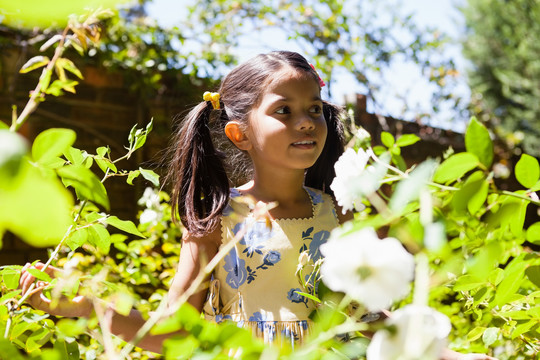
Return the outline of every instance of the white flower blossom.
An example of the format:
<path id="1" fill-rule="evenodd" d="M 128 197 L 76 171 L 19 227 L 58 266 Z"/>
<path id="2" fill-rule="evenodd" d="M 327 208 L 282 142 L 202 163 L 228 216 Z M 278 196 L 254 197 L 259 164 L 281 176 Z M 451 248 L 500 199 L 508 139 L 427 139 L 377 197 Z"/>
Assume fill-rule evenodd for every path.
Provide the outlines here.
<path id="1" fill-rule="evenodd" d="M 366 151 L 360 148 L 357 153 L 349 147 L 341 156 L 335 164 L 335 168 L 336 176 L 330 186 L 334 193 L 338 204 L 342 207 L 343 212 L 354 209 L 359 212 L 365 208 L 361 202 L 364 197 L 376 191 L 380 185 L 380 181 L 387 171 L 383 166 L 367 166 L 371 154 L 371 150 Z"/>
<path id="2" fill-rule="evenodd" d="M 150 187 L 147 187 L 144 192 L 142 196 L 138 201 L 138 204 L 144 206 L 148 208 L 152 208 L 159 209 L 160 207 L 160 202 L 159 191 L 154 189 Z"/>
<path id="3" fill-rule="evenodd" d="M 357 139 L 358 139 L 363 142 L 363 141 L 367 141 L 371 140 L 371 136 L 369 132 L 362 127 L 359 127 L 355 135 Z"/>
<path id="4" fill-rule="evenodd" d="M 395 301 L 402 298 L 408 294 L 411 280 L 414 274 L 414 257 L 406 251 L 400 242 L 394 238 L 379 239 L 373 228 L 367 228 L 354 232 L 347 232 L 347 228 L 333 230 L 328 242 L 319 248 L 324 257 L 324 261 L 321 268 L 321 274 L 324 282 L 331 290 L 344 292 L 352 298 L 360 302 L 370 311 L 377 311 L 387 308 Z"/>
<path id="5" fill-rule="evenodd" d="M 427 306 L 413 305 L 408 305 L 392 313 L 392 316 L 384 322 L 389 326 L 393 326 L 395 330 L 391 332 L 386 329 L 380 330 L 376 332 L 367 350 L 367 360 L 414 360 L 418 359 L 427 360 L 439 360 L 442 351 L 446 345 L 446 339 L 451 329 L 451 324 L 447 316 Z"/>
<path id="6" fill-rule="evenodd" d="M 159 218 L 159 214 L 154 210 L 150 209 L 145 209 L 141 214 L 139 220 L 141 224 L 152 223 L 157 222 Z"/>

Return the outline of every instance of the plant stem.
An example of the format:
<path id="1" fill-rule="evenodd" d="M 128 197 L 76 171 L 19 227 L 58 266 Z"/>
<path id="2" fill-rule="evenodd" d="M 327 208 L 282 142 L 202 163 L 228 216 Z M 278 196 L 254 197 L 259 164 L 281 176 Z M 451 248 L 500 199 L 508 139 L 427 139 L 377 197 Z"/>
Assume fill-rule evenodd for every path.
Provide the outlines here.
<path id="1" fill-rule="evenodd" d="M 21 113 L 17 118 L 15 122 L 13 122 L 10 128 L 10 131 L 14 132 L 18 131 L 20 127 L 24 124 L 28 118 L 30 114 L 34 112 L 37 108 L 40 102 L 38 99 L 43 93 L 44 90 L 42 81 L 46 74 L 53 71 L 55 65 L 57 60 L 61 56 L 65 49 L 65 40 L 70 29 L 69 24 L 64 30 L 61 38 L 52 58 L 47 65 L 43 70 L 37 85 L 31 94 L 31 96 L 25 107 Z"/>

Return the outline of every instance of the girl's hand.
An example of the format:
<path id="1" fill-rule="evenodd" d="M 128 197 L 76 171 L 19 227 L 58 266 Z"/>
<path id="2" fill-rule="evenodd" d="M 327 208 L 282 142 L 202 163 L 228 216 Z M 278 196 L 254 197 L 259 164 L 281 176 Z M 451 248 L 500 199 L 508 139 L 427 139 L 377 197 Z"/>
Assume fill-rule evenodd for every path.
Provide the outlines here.
<path id="1" fill-rule="evenodd" d="M 460 353 L 449 349 L 445 349 L 442 354 L 441 356 L 441 360 L 497 360 L 496 358 L 483 354 L 472 353 L 466 354 Z"/>
<path id="2" fill-rule="evenodd" d="M 30 295 L 26 298 L 26 302 L 34 308 L 56 316 L 73 317 L 89 317 L 92 311 L 92 305 L 90 300 L 83 296 L 77 296 L 72 299 L 62 296 L 53 308 L 52 300 L 46 297 L 42 290 L 50 284 L 44 281 L 37 281 L 36 285 L 31 291 L 30 288 L 37 279 L 27 270 L 31 268 L 39 270 L 44 269 L 44 264 L 39 262 L 34 265 L 27 263 L 22 269 L 19 283 L 19 287 L 22 291 L 23 297 L 30 290 Z M 45 271 L 52 279 L 57 274 L 63 274 L 62 270 L 49 265 Z"/>

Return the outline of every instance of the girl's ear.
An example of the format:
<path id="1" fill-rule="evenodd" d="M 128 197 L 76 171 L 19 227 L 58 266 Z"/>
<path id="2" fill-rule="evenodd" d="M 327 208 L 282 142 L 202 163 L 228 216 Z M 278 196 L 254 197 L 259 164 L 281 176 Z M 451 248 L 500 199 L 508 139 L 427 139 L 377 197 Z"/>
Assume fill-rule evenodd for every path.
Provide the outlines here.
<path id="1" fill-rule="evenodd" d="M 240 123 L 236 121 L 229 121 L 225 126 L 225 133 L 228 138 L 241 150 L 247 151 L 247 150 L 251 149 L 251 143 L 245 134 L 241 129 Z"/>

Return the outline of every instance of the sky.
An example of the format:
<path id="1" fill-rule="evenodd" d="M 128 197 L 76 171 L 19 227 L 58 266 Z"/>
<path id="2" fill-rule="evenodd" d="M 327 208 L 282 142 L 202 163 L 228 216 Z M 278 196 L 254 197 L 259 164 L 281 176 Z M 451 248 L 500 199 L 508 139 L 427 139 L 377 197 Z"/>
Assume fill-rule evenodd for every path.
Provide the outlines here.
<path id="1" fill-rule="evenodd" d="M 430 112 L 431 93 L 429 84 L 422 77 L 418 68 L 412 64 L 397 63 L 386 74 L 384 81 L 385 85 L 377 95 L 377 100 L 380 106 L 368 104 L 368 111 L 384 115 L 389 115 L 408 120 L 413 120 L 415 112 Z M 422 27 L 435 27 L 454 38 L 458 39 L 463 32 L 463 19 L 456 7 L 463 4 L 466 0 L 407 0 L 402 2 L 404 13 L 412 13 L 417 24 Z M 261 37 L 259 33 L 243 38 L 236 54 L 240 62 L 244 61 L 257 54 L 275 49 L 284 49 L 302 52 L 293 43 L 287 40 L 286 34 L 276 32 L 269 36 Z M 178 24 L 179 20 L 186 16 L 186 2 L 181 0 L 154 0 L 147 5 L 148 14 L 162 25 L 166 27 Z M 337 103 L 344 103 L 347 96 L 352 96 L 357 93 L 362 93 L 362 89 L 348 73 L 341 72 L 336 75 L 336 82 L 332 87 L 333 96 L 331 100 Z M 467 119 L 458 119 L 452 109 L 443 107 L 438 113 L 430 117 L 429 125 L 444 128 L 451 128 L 457 131 L 464 131 Z M 448 48 L 446 55 L 453 58 L 460 73 L 464 74 L 467 65 L 461 54 L 459 45 Z M 461 77 L 459 81 L 458 92 L 466 97 L 470 94 L 465 78 Z M 414 110 L 403 112 L 405 101 Z M 325 74 L 320 74 L 323 79 Z"/>

